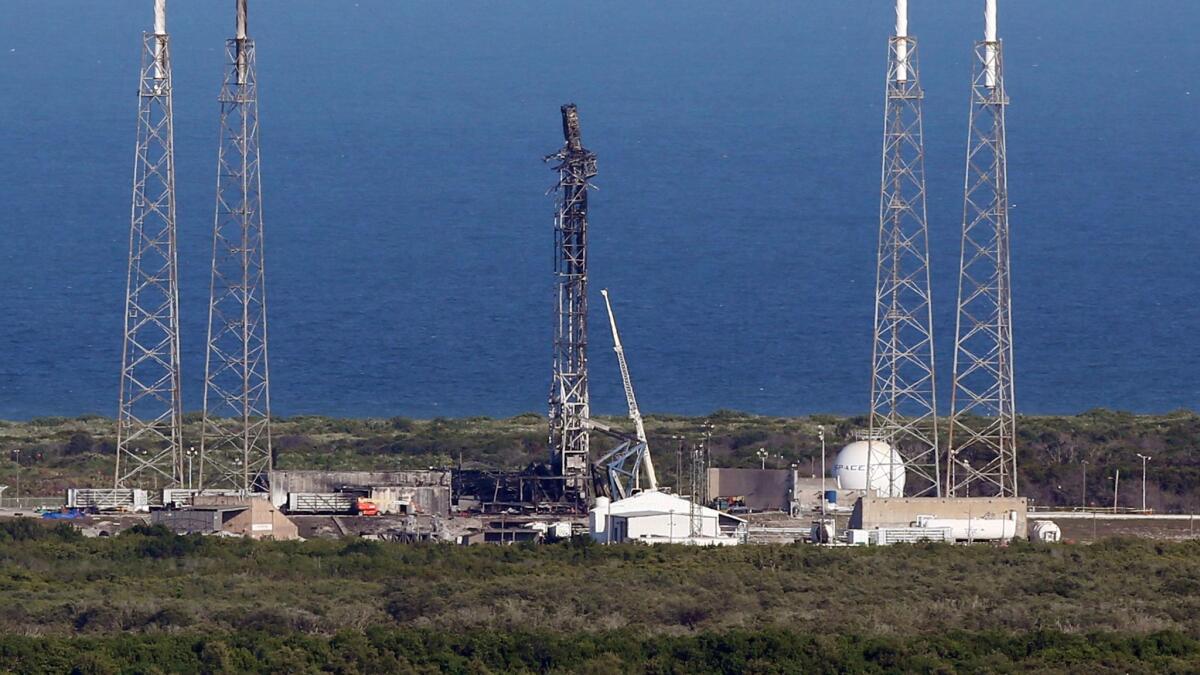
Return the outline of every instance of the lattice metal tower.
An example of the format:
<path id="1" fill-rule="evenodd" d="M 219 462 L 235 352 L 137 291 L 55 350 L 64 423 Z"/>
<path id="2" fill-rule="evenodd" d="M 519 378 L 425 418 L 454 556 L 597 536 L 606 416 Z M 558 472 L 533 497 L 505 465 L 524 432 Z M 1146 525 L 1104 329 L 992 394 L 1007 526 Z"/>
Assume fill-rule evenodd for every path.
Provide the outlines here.
<path id="1" fill-rule="evenodd" d="M 264 261 L 257 94 L 254 41 L 247 35 L 247 0 L 237 0 L 237 33 L 226 44 L 226 74 L 220 96 L 220 133 L 207 352 L 200 478 L 200 487 L 252 491 L 266 490 L 267 472 L 272 466 L 267 338 L 267 314 Z"/>
<path id="2" fill-rule="evenodd" d="M 947 468 L 947 493 L 952 496 L 1017 496 L 1017 492 L 1009 231 L 1006 164 L 1005 109 L 1008 103 L 1003 76 L 1002 44 L 996 37 L 996 0 L 985 0 L 985 40 L 976 43 L 966 167 L 963 228 Z"/>
<path id="3" fill-rule="evenodd" d="M 927 231 L 922 110 L 923 91 L 920 87 L 916 39 L 907 34 L 907 0 L 896 0 L 896 34 L 890 39 L 886 91 L 872 366 L 870 428 L 868 438 L 882 440 L 896 449 L 905 467 L 891 466 L 893 454 L 868 452 L 868 474 L 889 481 L 905 476 L 905 483 L 887 486 L 888 494 L 898 495 L 902 490 L 912 496 L 940 496 L 939 455 L 935 387 L 935 373 Z"/>
<path id="4" fill-rule="evenodd" d="M 154 31 L 143 34 L 127 286 L 114 487 L 168 487 L 182 484 L 180 368 L 175 192 L 171 66 L 166 21 L 166 0 L 156 0 Z"/>
<path id="5" fill-rule="evenodd" d="M 581 503 L 587 497 L 589 464 L 589 400 L 587 362 L 587 238 L 588 222 L 587 218 L 589 181 L 597 172 L 597 157 L 582 146 L 578 114 L 574 103 L 561 106 L 565 145 L 557 153 L 547 156 L 545 161 L 555 161 L 559 177 L 556 187 L 555 248 L 556 297 L 553 372 L 549 401 L 549 441 L 554 469 L 563 477 L 564 499 Z"/>

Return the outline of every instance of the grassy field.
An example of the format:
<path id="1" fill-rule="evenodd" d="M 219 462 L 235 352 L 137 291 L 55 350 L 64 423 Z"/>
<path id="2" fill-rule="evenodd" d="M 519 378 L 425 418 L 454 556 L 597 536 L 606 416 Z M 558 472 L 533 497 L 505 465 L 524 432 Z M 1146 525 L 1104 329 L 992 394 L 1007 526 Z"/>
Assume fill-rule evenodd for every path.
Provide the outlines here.
<path id="1" fill-rule="evenodd" d="M 28 521 L 0 521 L 0 670 L 65 671 L 89 658 L 90 672 L 193 672 L 269 668 L 301 671 L 342 660 L 342 672 L 455 670 L 461 672 L 546 671 L 555 666 L 592 672 L 628 672 L 646 663 L 648 672 L 783 672 L 883 664 L 895 671 L 951 669 L 1060 669 L 1089 663 L 1098 673 L 1200 669 L 1200 544 L 1115 540 L 1084 547 L 1019 544 L 1006 548 L 929 545 L 862 549 L 824 549 L 802 546 L 754 546 L 709 550 L 680 547 L 600 546 L 580 541 L 545 546 L 463 547 L 344 540 L 275 543 L 177 536 L 149 527 L 110 539 L 85 540 L 65 526 L 54 530 Z"/>
<path id="2" fill-rule="evenodd" d="M 1089 503 L 1111 506 L 1112 474 L 1119 468 L 1128 487 L 1141 478 L 1137 452 L 1154 456 L 1148 482 L 1148 505 L 1161 512 L 1194 512 L 1200 499 L 1200 415 L 1186 410 L 1162 415 L 1137 415 L 1099 410 L 1076 416 L 1060 417 L 1022 416 L 1018 422 L 1022 493 L 1042 505 L 1079 505 L 1082 499 L 1082 461 L 1087 461 Z M 345 419 L 298 417 L 274 421 L 275 464 L 280 468 L 376 469 L 463 465 L 469 467 L 518 469 L 546 458 L 546 420 L 539 415 L 529 414 L 506 419 L 472 418 L 417 420 L 399 417 L 388 419 Z M 660 474 L 667 485 L 675 482 L 678 443 L 702 440 L 706 423 L 712 423 L 712 453 L 717 466 L 759 466 L 758 448 L 767 448 L 775 457 L 769 462 L 780 468 L 795 463 L 803 471 L 820 467 L 816 425 L 825 425 L 831 439 L 844 439 L 867 423 L 865 419 L 824 416 L 778 418 L 723 411 L 704 418 L 652 415 L 647 418 L 647 429 Z M 115 426 L 112 420 L 93 416 L 78 418 L 42 418 L 24 422 L 0 422 L 0 483 L 16 487 L 19 459 L 22 494 L 61 495 L 65 486 L 111 486 Z M 199 443 L 199 418 L 189 415 L 184 435 L 189 444 Z M 1123 506 L 1140 505 L 1140 489 L 1121 490 Z M 606 419 L 620 427 L 626 420 Z"/>

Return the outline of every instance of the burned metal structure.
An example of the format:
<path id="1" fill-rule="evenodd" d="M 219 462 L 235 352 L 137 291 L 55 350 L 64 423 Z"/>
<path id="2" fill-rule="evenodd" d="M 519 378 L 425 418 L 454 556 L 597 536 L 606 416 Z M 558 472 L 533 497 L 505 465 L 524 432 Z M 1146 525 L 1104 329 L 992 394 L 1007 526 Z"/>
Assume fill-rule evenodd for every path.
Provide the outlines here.
<path id="1" fill-rule="evenodd" d="M 170 487 L 182 484 L 181 396 L 174 153 L 170 42 L 166 27 L 166 0 L 155 0 L 154 32 L 144 33 L 139 83 L 138 112 L 120 391 L 114 488 Z"/>
<path id="2" fill-rule="evenodd" d="M 583 147 L 577 109 L 573 103 L 561 106 L 564 146 L 557 152 L 546 157 L 544 161 L 554 161 L 559 178 L 554 190 L 556 194 L 556 212 L 554 221 L 556 298 L 553 346 L 553 375 L 549 398 L 549 446 L 552 454 L 551 464 L 556 474 L 562 477 L 562 500 L 582 505 L 586 502 L 590 479 L 589 449 L 590 429 L 587 421 L 590 416 L 587 361 L 588 201 L 589 180 L 596 175 L 597 156 Z"/>
<path id="3" fill-rule="evenodd" d="M 868 474 L 888 481 L 907 476 L 904 485 L 894 485 L 896 491 L 903 489 L 912 496 L 939 496 L 941 487 L 935 387 L 935 372 L 927 224 L 922 111 L 923 91 L 920 84 L 916 40 L 908 34 L 907 0 L 896 0 L 896 33 L 889 41 L 882 162 L 869 428 L 869 438 L 883 441 L 898 452 L 867 453 Z M 874 458 L 898 458 L 904 466 L 870 466 Z"/>
<path id="4" fill-rule="evenodd" d="M 1005 89 L 1001 41 L 996 36 L 996 0 L 985 0 L 985 39 L 975 44 L 975 65 L 972 79 L 954 361 L 946 483 L 948 496 L 1017 497 L 1017 469 L 1010 274 L 1010 245 L 1008 211 L 1005 110 L 1009 102 Z"/>
<path id="5" fill-rule="evenodd" d="M 226 73 L 220 96 L 220 137 L 213 246 L 200 471 L 200 487 L 255 492 L 264 490 L 272 462 L 267 337 L 267 311 L 265 283 L 255 46 L 247 31 L 247 0 L 237 0 L 236 36 L 226 42 Z"/>

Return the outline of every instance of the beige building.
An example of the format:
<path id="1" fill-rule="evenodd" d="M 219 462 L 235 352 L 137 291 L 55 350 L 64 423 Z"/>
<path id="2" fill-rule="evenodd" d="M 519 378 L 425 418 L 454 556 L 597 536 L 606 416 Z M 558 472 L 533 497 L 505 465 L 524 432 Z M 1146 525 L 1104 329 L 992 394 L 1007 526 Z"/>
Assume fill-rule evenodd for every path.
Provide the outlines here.
<path id="1" fill-rule="evenodd" d="M 297 526 L 266 499 L 219 496 L 197 495 L 190 507 L 179 509 L 162 509 L 152 513 L 152 523 L 164 525 L 178 533 L 225 533 L 257 539 L 292 540 L 299 538 Z"/>
<path id="2" fill-rule="evenodd" d="M 908 527 L 916 524 L 921 517 L 932 517 L 933 522 L 963 521 L 977 526 L 987 521 L 1015 520 L 1015 536 L 1024 537 L 1027 531 L 1027 500 L 1023 498 L 971 497 L 946 498 L 930 497 L 896 498 L 864 497 L 857 501 L 850 519 L 849 528 L 867 530 L 892 527 Z"/>

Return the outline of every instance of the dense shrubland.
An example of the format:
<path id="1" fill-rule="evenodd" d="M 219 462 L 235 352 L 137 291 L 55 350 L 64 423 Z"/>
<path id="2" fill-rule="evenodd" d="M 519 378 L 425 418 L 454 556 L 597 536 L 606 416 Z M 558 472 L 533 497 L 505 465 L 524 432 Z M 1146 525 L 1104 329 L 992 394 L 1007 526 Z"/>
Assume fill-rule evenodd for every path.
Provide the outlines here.
<path id="1" fill-rule="evenodd" d="M 61 635 L 203 627 L 215 630 L 283 629 L 319 633 L 378 625 L 454 630 L 470 629 L 595 631 L 631 628 L 675 634 L 704 630 L 785 626 L 811 631 L 835 630 L 871 634 L 934 633 L 952 629 L 1021 631 L 1049 629 L 1073 633 L 1097 630 L 1142 633 L 1160 630 L 1200 631 L 1200 542 L 1162 543 L 1138 540 L 1111 540 L 1088 546 L 1018 544 L 1005 548 L 928 545 L 886 548 L 822 549 L 806 546 L 748 546 L 714 551 L 681 547 L 601 546 L 582 540 L 547 546 L 477 547 L 402 544 L 354 539 L 272 543 L 173 535 L 159 527 L 141 526 L 114 538 L 83 539 L 67 525 L 48 527 L 20 521 L 0 521 L 0 628 L 7 632 Z"/>

